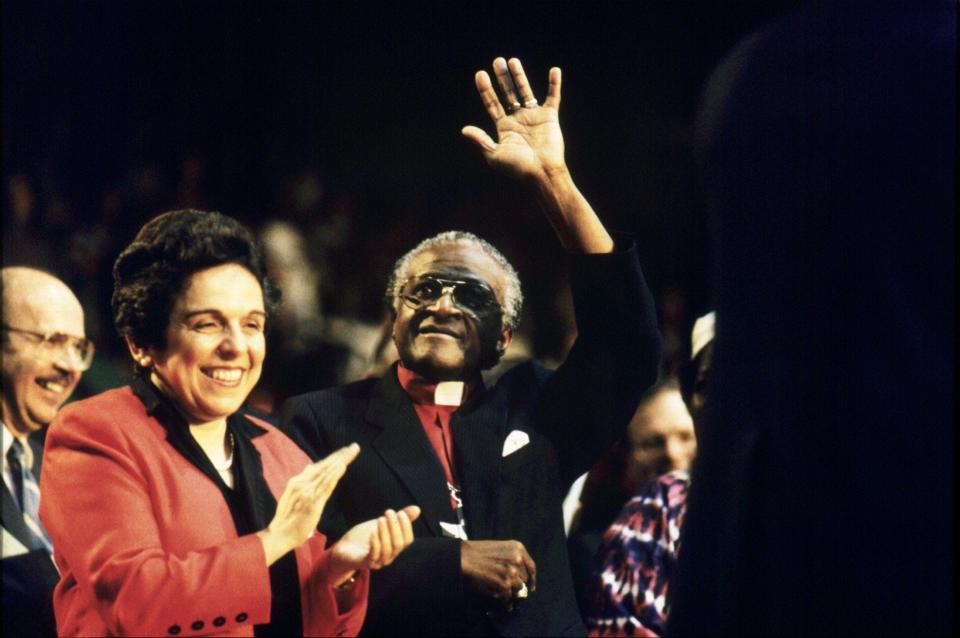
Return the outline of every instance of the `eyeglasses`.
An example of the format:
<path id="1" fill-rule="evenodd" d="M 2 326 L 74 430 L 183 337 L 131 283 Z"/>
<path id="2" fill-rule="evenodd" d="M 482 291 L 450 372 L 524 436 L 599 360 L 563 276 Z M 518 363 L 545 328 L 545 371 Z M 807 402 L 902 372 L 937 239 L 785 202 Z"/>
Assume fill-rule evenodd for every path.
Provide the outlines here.
<path id="1" fill-rule="evenodd" d="M 33 338 L 37 348 L 50 357 L 59 357 L 65 354 L 70 358 L 70 362 L 80 371 L 88 370 L 93 360 L 95 348 L 93 342 L 88 339 L 69 335 L 60 332 L 42 333 L 3 325 L 2 330 L 28 335 Z"/>
<path id="2" fill-rule="evenodd" d="M 492 289 L 484 283 L 479 281 L 473 281 L 453 280 L 426 275 L 411 277 L 406 283 L 401 293 L 402 300 L 409 308 L 416 309 L 433 304 L 445 294 L 449 292 L 455 305 L 463 310 L 473 313 L 481 313 L 499 305 Z"/>

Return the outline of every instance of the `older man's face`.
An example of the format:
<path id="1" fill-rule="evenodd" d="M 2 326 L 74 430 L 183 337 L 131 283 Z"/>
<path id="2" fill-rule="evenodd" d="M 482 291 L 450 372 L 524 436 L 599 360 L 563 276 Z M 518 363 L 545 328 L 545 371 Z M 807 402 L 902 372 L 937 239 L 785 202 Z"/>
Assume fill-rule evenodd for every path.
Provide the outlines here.
<path id="1" fill-rule="evenodd" d="M 462 292 L 452 292 L 448 289 L 435 301 L 422 303 L 418 308 L 398 299 L 395 305 L 396 314 L 393 327 L 393 338 L 404 366 L 434 381 L 455 380 L 469 380 L 498 347 L 505 348 L 510 339 L 510 333 L 502 328 L 501 307 L 504 301 L 507 279 L 502 266 L 471 244 L 458 242 L 428 248 L 414 257 L 406 274 L 410 283 L 433 278 L 445 282 L 455 281 L 476 284 L 477 288 L 465 287 Z M 463 301 L 482 301 L 484 288 L 492 298 L 489 304 L 475 303 L 473 309 Z"/>
<path id="2" fill-rule="evenodd" d="M 627 435 L 630 447 L 626 470 L 626 486 L 630 491 L 634 491 L 656 476 L 675 470 L 689 470 L 696 453 L 697 445 L 693 421 L 678 389 L 665 387 L 641 403 L 628 426 Z"/>
<path id="3" fill-rule="evenodd" d="M 81 376 L 77 361 L 66 353 L 57 353 L 42 347 L 37 337 L 5 328 L 3 337 L 2 388 L 2 412 L 4 424 L 17 434 L 25 434 L 50 423 L 59 408 L 73 392 Z M 41 285 L 25 294 L 14 297 L 6 296 L 3 311 L 3 326 L 44 334 L 61 333 L 81 338 L 85 336 L 82 308 L 73 294 L 64 286 Z"/>

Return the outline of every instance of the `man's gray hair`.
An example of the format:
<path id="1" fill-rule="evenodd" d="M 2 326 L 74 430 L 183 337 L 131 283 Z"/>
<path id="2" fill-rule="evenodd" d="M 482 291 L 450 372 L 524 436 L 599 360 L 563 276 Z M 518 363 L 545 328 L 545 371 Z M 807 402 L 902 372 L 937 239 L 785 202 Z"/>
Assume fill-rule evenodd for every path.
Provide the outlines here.
<path id="1" fill-rule="evenodd" d="M 408 271 L 411 261 L 424 250 L 438 246 L 462 243 L 473 245 L 497 263 L 503 270 L 506 276 L 506 284 L 502 308 L 503 318 L 503 328 L 513 331 L 518 325 L 523 302 L 523 296 L 517 272 L 500 251 L 487 241 L 471 233 L 464 231 L 445 231 L 424 240 L 397 261 L 387 285 L 384 297 L 389 307 L 396 310 L 402 289 L 409 276 Z"/>

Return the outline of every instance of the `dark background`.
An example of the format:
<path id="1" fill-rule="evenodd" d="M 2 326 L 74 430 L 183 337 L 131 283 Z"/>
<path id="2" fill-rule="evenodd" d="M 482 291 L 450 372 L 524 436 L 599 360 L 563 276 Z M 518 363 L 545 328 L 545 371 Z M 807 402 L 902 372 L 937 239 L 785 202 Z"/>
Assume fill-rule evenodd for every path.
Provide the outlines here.
<path id="1" fill-rule="evenodd" d="M 558 65 L 565 71 L 561 115 L 570 166 L 576 181 L 608 226 L 635 232 L 647 277 L 659 302 L 668 348 L 708 306 L 709 253 L 690 151 L 692 123 L 708 73 L 743 35 L 798 6 L 801 2 L 421 2 L 413 3 L 3 2 L 2 150 L 4 181 L 4 263 L 30 263 L 52 270 L 74 287 L 86 307 L 100 353 L 118 354 L 109 316 L 109 265 L 143 222 L 163 210 L 187 206 L 215 209 L 239 217 L 256 230 L 268 219 L 287 219 L 298 225 L 316 251 L 325 312 L 375 322 L 381 317 L 380 292 L 393 261 L 422 237 L 453 227 L 478 232 L 500 247 L 519 269 L 529 301 L 526 328 L 540 356 L 561 352 L 564 326 L 558 304 L 560 248 L 526 190 L 486 168 L 479 153 L 458 132 L 468 122 L 493 130 L 473 87 L 473 74 L 499 55 L 521 57 L 536 94 L 542 99 L 548 67 Z"/>

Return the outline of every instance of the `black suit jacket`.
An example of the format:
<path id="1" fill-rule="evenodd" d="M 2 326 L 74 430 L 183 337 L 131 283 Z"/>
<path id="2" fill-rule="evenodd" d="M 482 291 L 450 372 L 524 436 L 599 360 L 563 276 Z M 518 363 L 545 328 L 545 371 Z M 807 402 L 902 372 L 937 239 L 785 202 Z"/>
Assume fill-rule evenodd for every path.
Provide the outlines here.
<path id="1" fill-rule="evenodd" d="M 53 590 L 60 577 L 49 553 L 42 549 L 3 559 L 0 563 L 0 572 L 2 576 L 2 635 L 6 637 L 22 636 L 32 638 L 56 635 L 52 598 Z M 0 496 L 3 527 L 25 546 L 29 547 L 30 534 L 23 520 L 21 510 L 4 482 Z M 29 440 L 34 456 L 33 474 L 39 478 L 42 449 L 40 441 L 31 436 Z"/>
<path id="2" fill-rule="evenodd" d="M 325 511 L 320 527 L 334 539 L 354 524 L 381 515 L 384 510 L 417 503 L 423 512 L 414 525 L 416 541 L 389 567 L 372 575 L 368 615 L 363 634 L 435 634 L 568 635 L 585 633 L 572 591 L 560 504 L 570 484 L 624 430 L 643 391 L 656 379 L 660 348 L 653 303 L 641 273 L 633 247 L 609 255 L 573 256 L 570 275 L 580 336 L 565 362 L 555 373 L 532 361 L 509 370 L 493 388 L 478 387 L 452 418 L 455 462 L 462 491 L 468 536 L 472 540 L 494 539 L 522 541 L 537 565 L 537 591 L 513 613 L 502 613 L 465 589 L 460 570 L 460 541 L 442 536 L 441 521 L 455 524 L 441 465 L 429 443 L 409 398 L 399 384 L 394 367 L 382 378 L 294 397 L 283 408 L 284 429 L 315 459 L 356 440 L 362 451 L 347 471 Z M 505 438 L 515 430 L 527 433 L 530 443 L 504 458 L 502 452 Z"/>

